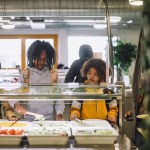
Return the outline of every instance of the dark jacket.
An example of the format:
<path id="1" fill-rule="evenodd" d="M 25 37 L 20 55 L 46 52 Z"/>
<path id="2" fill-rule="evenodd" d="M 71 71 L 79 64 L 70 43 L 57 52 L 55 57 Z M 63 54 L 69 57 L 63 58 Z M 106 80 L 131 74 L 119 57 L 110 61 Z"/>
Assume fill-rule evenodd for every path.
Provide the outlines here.
<path id="1" fill-rule="evenodd" d="M 80 73 L 80 70 L 84 62 L 89 59 L 93 58 L 93 52 L 91 46 L 87 45 L 82 45 L 81 47 L 80 45 L 79 54 L 80 59 L 74 61 L 71 66 L 65 78 L 65 83 L 72 82 L 85 83 L 83 82 L 87 79 L 85 78 L 83 78 Z"/>

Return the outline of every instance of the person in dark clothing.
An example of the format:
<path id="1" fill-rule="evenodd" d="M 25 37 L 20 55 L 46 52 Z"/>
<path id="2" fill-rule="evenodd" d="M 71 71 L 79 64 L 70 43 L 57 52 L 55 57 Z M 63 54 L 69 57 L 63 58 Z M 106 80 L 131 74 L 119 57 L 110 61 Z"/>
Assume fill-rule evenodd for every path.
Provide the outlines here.
<path id="1" fill-rule="evenodd" d="M 82 77 L 80 73 L 80 70 L 84 62 L 88 60 L 89 59 L 93 58 L 93 51 L 91 46 L 87 44 L 83 44 L 85 45 L 80 46 L 79 51 L 79 57 L 80 57 L 79 59 L 74 61 L 71 66 L 65 78 L 65 83 L 73 82 L 84 83 L 84 81 L 87 79 L 83 77 Z"/>
<path id="2" fill-rule="evenodd" d="M 64 69 L 64 64 L 58 64 L 57 67 L 57 69 Z"/>

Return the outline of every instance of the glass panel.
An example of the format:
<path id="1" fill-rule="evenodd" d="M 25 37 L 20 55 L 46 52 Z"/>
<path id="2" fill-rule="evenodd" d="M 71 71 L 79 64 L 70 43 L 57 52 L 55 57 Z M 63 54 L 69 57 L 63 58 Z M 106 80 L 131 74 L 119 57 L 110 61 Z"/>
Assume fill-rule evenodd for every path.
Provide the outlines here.
<path id="1" fill-rule="evenodd" d="M 0 58 L 1 68 L 16 68 L 16 65 L 20 65 L 21 67 L 21 40 L 19 39 L 0 39 L 0 48 L 1 46 L 0 54 Z"/>
<path id="2" fill-rule="evenodd" d="M 69 68 L 70 66 L 74 60 L 79 59 L 79 47 L 84 44 L 89 44 L 92 48 L 95 55 L 102 59 L 106 61 L 106 51 L 105 49 L 108 43 L 108 37 L 102 36 L 104 37 L 100 36 L 68 36 L 68 64 Z"/>
<path id="3" fill-rule="evenodd" d="M 20 99 L 20 97 L 21 95 L 21 99 L 27 100 L 31 99 L 35 101 L 37 101 L 40 99 L 44 100 L 51 99 L 56 99 L 61 101 L 64 100 L 72 100 L 76 99 L 80 100 L 87 99 L 110 99 L 113 97 L 121 96 L 121 90 L 117 90 L 117 88 L 122 88 L 122 86 L 117 85 L 113 86 L 115 85 L 80 85 L 76 83 L 72 83 L 66 84 L 65 83 L 61 84 L 31 84 L 30 86 L 27 84 L 21 84 L 17 83 L 17 84 L 14 83 L 13 85 L 8 83 L 9 84 L 4 83 L 6 84 L 1 83 L 0 86 L 0 99 L 3 98 L 1 99 L 5 100 L 7 96 L 7 99 L 11 98 L 11 100 L 16 99 Z M 116 94 L 103 94 L 99 93 L 101 88 L 105 88 L 106 87 L 116 92 L 114 93 Z M 37 98 L 38 96 L 38 100 Z"/>

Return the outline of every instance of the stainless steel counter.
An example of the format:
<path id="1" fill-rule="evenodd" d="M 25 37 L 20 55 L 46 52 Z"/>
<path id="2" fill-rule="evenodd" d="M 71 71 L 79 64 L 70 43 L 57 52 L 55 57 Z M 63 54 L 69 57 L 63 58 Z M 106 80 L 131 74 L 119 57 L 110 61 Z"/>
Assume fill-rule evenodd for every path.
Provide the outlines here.
<path id="1" fill-rule="evenodd" d="M 0 147 L 1 150 L 26 150 L 24 149 L 29 150 L 50 150 L 48 149 L 55 150 L 138 150 L 130 141 L 127 137 L 128 136 L 123 135 L 125 136 L 121 136 L 117 139 L 117 143 L 116 143 L 113 145 L 109 144 L 111 145 L 91 145 L 81 146 L 83 145 L 78 146 L 74 145 L 75 144 L 71 142 L 68 147 L 25 147 L 27 146 L 15 148 L 4 147 Z"/>

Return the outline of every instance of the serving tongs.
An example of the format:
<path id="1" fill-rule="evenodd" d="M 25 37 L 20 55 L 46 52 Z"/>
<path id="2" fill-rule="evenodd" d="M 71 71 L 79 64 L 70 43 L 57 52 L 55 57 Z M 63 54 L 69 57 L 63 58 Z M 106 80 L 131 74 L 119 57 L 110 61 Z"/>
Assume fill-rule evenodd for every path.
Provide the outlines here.
<path id="1" fill-rule="evenodd" d="M 31 115 L 35 117 L 35 120 L 45 120 L 44 115 L 39 114 L 31 112 L 26 111 L 26 114 Z"/>
<path id="2" fill-rule="evenodd" d="M 82 121 L 83 120 L 78 119 L 74 119 L 74 121 L 78 122 L 80 125 L 85 126 L 93 126 L 87 123 Z"/>
<path id="3" fill-rule="evenodd" d="M 9 127 L 13 126 L 15 124 L 20 120 L 23 119 L 21 117 L 19 118 L 15 121 L 10 124 Z"/>

